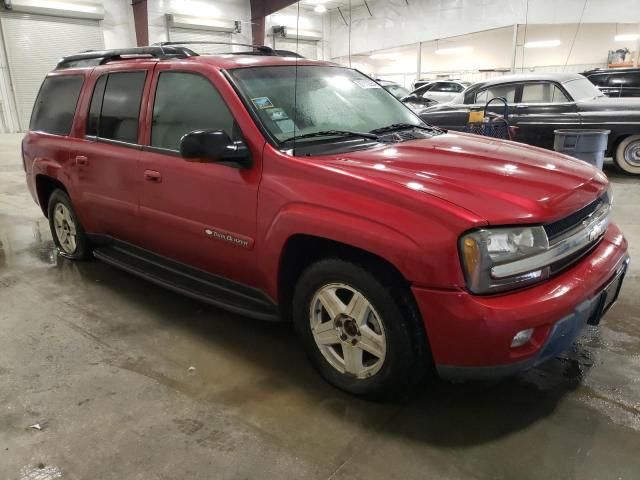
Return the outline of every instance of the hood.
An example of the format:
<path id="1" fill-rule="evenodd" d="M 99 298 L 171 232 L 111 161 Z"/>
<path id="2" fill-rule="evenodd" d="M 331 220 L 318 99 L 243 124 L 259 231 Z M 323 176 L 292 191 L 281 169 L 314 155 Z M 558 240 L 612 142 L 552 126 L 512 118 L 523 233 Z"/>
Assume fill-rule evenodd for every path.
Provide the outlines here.
<path id="1" fill-rule="evenodd" d="M 460 133 L 448 133 L 427 139 L 416 140 L 335 156 L 329 162 L 333 167 L 358 176 L 380 187 L 389 182 L 401 185 L 407 189 L 438 197 L 474 213 L 491 224 L 542 223 L 563 218 L 593 201 L 607 189 L 608 183 L 604 174 L 586 163 L 554 152 L 517 143 Z"/>

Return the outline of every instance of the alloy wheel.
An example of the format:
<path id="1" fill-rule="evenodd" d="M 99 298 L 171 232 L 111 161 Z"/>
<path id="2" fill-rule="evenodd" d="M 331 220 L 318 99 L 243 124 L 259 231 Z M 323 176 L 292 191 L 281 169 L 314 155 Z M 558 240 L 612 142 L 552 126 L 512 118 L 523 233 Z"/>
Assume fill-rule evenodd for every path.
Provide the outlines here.
<path id="1" fill-rule="evenodd" d="M 319 350 L 330 365 L 341 373 L 364 379 L 375 375 L 383 366 L 387 350 L 387 341 L 383 323 L 370 302 L 363 294 L 351 286 L 340 283 L 333 283 L 322 286 L 312 298 L 310 308 L 310 323 L 312 335 Z"/>
<path id="2" fill-rule="evenodd" d="M 55 206 L 54 213 L 54 226 L 57 238 L 60 246 L 65 253 L 71 255 L 76 251 L 77 245 L 77 231 L 75 223 L 68 208 L 63 203 L 59 203 Z"/>

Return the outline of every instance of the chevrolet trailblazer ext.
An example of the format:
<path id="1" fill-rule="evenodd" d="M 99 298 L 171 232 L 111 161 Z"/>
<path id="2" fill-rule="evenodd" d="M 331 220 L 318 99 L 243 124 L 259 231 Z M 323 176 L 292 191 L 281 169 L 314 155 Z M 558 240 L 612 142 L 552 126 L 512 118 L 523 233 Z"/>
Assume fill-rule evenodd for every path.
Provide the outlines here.
<path id="1" fill-rule="evenodd" d="M 280 57 L 265 48 L 243 54 L 199 56 L 186 47 L 166 46 L 79 54 L 64 58 L 42 84 L 22 150 L 29 190 L 49 220 L 55 242 L 62 256 L 79 261 L 93 256 L 163 286 L 232 311 L 264 319 L 292 319 L 314 365 L 330 383 L 355 394 L 378 395 L 402 389 L 435 370 L 443 377 L 459 379 L 506 375 L 533 366 L 571 346 L 585 324 L 597 324 L 616 299 L 628 263 L 626 239 L 609 219 L 611 198 L 605 175 L 582 161 L 517 143 L 443 131 L 424 123 L 378 84 L 355 70 L 323 62 Z"/>

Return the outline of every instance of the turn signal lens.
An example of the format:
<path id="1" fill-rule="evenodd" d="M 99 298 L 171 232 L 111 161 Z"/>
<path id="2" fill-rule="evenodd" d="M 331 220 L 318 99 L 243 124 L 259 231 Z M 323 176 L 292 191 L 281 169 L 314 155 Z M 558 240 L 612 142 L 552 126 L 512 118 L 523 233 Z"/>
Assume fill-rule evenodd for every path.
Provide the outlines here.
<path id="1" fill-rule="evenodd" d="M 472 238 L 468 237 L 463 240 L 463 251 L 464 263 L 466 267 L 469 278 L 472 282 L 477 282 L 480 273 L 481 259 L 480 248 L 477 242 Z"/>

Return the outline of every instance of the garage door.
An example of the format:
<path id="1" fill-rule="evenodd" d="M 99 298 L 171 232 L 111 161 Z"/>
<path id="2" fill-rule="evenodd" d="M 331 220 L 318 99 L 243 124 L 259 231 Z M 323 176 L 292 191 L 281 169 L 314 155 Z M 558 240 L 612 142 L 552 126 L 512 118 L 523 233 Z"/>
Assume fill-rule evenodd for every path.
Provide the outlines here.
<path id="1" fill-rule="evenodd" d="M 218 32 L 203 30 L 171 27 L 169 30 L 169 41 L 188 42 L 192 41 L 199 42 L 224 42 L 228 43 L 233 42 L 231 33 L 223 32 Z M 227 53 L 233 51 L 231 46 L 221 45 L 195 45 L 192 49 L 201 54 Z"/>
<path id="2" fill-rule="evenodd" d="M 299 53 L 301 55 L 306 58 L 313 59 L 317 59 L 317 41 L 305 41 L 301 40 L 297 42 L 295 38 L 289 38 L 275 37 L 275 48 L 277 49 L 286 50 Z"/>
<path id="3" fill-rule="evenodd" d="M 33 105 L 41 84 L 46 74 L 52 70 L 61 57 L 87 50 L 99 50 L 104 48 L 104 38 L 98 21 L 72 19 L 35 15 L 4 14 L 0 19 L 4 35 L 9 66 L 18 112 L 20 127 L 23 131 L 27 129 Z"/>

